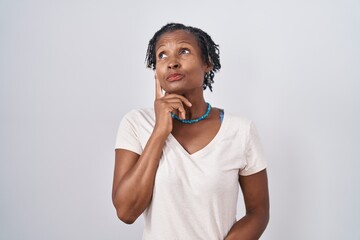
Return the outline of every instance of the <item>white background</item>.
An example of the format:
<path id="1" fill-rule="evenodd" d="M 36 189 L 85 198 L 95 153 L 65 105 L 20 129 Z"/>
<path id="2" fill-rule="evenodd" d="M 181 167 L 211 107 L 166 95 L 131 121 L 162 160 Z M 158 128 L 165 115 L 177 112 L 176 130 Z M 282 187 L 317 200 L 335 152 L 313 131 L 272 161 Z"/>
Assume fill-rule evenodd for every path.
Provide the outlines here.
<path id="1" fill-rule="evenodd" d="M 359 1 L 341 0 L 209 1 L 72 1 L 0 0 L 0 212 L 0 239 L 50 239 L 54 240 L 73 239 L 141 239 L 143 220 L 141 216 L 134 225 L 126 225 L 118 220 L 111 202 L 111 189 L 113 172 L 115 135 L 122 116 L 133 108 L 153 106 L 154 87 L 153 72 L 145 68 L 144 60 L 148 41 L 159 28 L 169 22 L 179 22 L 204 29 L 220 45 L 222 70 L 215 76 L 214 93 L 206 92 L 207 99 L 212 105 L 251 119 L 256 123 L 268 158 L 271 202 L 271 220 L 262 238 L 267 240 L 342 239 L 360 239 L 359 147 L 360 97 L 360 5 Z M 243 215 L 242 199 L 240 195 L 238 217 Z"/>

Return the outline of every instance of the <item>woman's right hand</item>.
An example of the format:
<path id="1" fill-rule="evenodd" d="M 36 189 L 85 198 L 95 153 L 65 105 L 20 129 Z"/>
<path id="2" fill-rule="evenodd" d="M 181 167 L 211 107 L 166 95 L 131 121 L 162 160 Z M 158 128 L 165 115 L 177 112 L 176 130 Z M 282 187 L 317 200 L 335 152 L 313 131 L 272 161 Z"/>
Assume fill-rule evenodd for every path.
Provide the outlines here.
<path id="1" fill-rule="evenodd" d="M 177 111 L 180 118 L 185 119 L 186 114 L 184 104 L 189 107 L 193 106 L 189 101 L 189 100 L 182 96 L 177 94 L 170 94 L 166 93 L 163 95 L 161 86 L 159 80 L 155 74 L 156 89 L 156 93 L 154 105 L 155 113 L 155 120 L 156 120 L 155 124 L 154 131 L 166 137 L 171 133 L 172 129 L 172 118 L 170 112 Z"/>

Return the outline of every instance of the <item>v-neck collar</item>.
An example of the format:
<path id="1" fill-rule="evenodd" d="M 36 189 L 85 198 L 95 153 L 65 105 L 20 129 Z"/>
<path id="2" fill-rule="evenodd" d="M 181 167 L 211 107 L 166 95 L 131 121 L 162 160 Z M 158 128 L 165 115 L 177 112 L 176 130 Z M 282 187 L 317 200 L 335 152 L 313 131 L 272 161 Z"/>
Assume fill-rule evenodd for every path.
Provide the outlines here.
<path id="1" fill-rule="evenodd" d="M 218 131 L 214 137 L 207 145 L 193 153 L 190 154 L 171 133 L 169 134 L 168 138 L 169 142 L 172 146 L 177 148 L 181 150 L 185 155 L 191 158 L 198 158 L 205 155 L 207 153 L 213 149 L 216 145 L 216 144 L 221 138 L 227 127 L 228 123 L 228 115 L 224 111 L 223 120 Z"/>

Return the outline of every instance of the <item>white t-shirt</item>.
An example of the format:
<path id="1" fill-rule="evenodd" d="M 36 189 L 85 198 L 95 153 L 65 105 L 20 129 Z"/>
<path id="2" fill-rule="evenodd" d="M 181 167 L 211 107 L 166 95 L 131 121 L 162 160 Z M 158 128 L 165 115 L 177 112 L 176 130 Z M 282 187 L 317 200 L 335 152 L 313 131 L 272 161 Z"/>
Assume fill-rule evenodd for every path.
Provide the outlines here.
<path id="1" fill-rule="evenodd" d="M 143 214 L 145 221 L 143 240 L 223 240 L 236 221 L 236 211 L 239 190 L 238 175 L 244 176 L 253 174 L 267 168 L 260 142 L 254 124 L 250 121 L 225 112 L 223 121 L 217 134 L 209 144 L 197 152 L 190 154 L 183 148 L 173 135 L 169 135 L 165 143 L 157 171 L 154 185 L 152 201 Z M 126 149 L 141 155 L 144 148 L 153 130 L 155 122 L 154 109 L 146 109 L 134 110 L 125 115 L 120 124 L 116 140 L 115 149 Z"/>

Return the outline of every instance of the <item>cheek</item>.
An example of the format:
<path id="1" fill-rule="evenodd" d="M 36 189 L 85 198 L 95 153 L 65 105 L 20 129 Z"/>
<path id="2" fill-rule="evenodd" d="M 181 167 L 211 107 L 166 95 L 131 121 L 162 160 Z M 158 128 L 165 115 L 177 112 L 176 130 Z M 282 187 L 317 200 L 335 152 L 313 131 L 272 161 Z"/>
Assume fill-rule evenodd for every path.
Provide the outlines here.
<path id="1" fill-rule="evenodd" d="M 155 75 L 158 80 L 159 80 L 161 85 L 164 85 L 165 83 L 166 74 L 164 73 L 166 73 L 162 67 L 160 66 L 162 65 L 157 65 L 155 71 Z"/>
<path id="2" fill-rule="evenodd" d="M 194 68 L 194 73 L 197 74 L 198 77 L 202 79 L 200 80 L 203 80 L 204 76 L 206 72 L 205 73 L 205 69 L 201 68 L 196 68 L 195 70 Z"/>
<path id="3" fill-rule="evenodd" d="M 155 71 L 157 75 L 160 78 L 158 79 L 164 78 L 167 71 L 167 67 L 163 64 L 157 64 L 156 67 Z"/>

